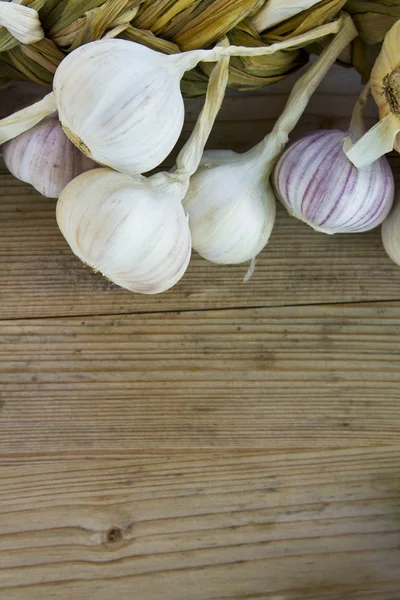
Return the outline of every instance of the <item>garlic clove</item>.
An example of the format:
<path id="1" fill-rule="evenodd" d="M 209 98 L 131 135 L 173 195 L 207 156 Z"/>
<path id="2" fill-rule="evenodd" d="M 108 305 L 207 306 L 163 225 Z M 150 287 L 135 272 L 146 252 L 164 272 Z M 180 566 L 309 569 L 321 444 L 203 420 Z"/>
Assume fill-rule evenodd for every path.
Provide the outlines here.
<path id="1" fill-rule="evenodd" d="M 182 277 L 190 260 L 191 240 L 187 219 L 180 201 L 181 186 L 171 186 L 170 176 L 161 173 L 151 178 L 133 177 L 105 168 L 85 172 L 68 184 L 61 194 L 57 204 L 57 221 L 60 229 L 74 253 L 85 263 L 118 285 L 132 291 L 149 294 L 157 294 L 170 288 Z"/>
<path id="2" fill-rule="evenodd" d="M 62 190 L 70 181 L 83 172 L 96 167 L 96 163 L 85 156 L 73 145 L 64 133 L 56 116 L 50 116 L 24 133 L 11 140 L 3 145 L 3 154 L 5 163 L 10 172 L 19 179 L 30 184 L 44 196 L 57 199 Z"/>
<path id="3" fill-rule="evenodd" d="M 196 173 L 191 179 L 188 192 L 183 202 L 184 207 L 188 214 L 192 238 L 192 246 L 200 255 L 212 262 L 220 264 L 237 264 L 253 259 L 268 242 L 275 220 L 275 199 L 273 193 L 265 179 L 263 171 L 254 167 L 250 155 L 246 154 L 242 155 L 229 151 L 204 151 L 201 165 Z"/>
<path id="4" fill-rule="evenodd" d="M 300 139 L 287 149 L 280 159 L 274 171 L 273 182 L 279 198 L 285 206 L 290 214 L 308 224 L 318 231 L 330 234 L 345 232 L 363 232 L 378 226 L 385 218 L 389 212 L 393 202 L 394 192 L 394 180 L 388 161 L 383 157 L 365 169 L 357 170 L 347 158 L 343 150 L 344 133 L 340 131 L 327 131 L 321 130 Z"/>
<path id="5" fill-rule="evenodd" d="M 397 200 L 391 212 L 382 224 L 381 232 L 383 244 L 386 252 L 393 262 L 400 266 L 400 202 L 398 197 Z"/>

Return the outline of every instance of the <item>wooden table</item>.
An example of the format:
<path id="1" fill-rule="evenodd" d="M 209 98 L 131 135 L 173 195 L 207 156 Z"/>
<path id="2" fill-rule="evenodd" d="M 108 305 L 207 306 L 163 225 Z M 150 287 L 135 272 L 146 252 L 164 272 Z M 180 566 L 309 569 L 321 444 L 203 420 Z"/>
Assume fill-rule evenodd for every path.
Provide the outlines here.
<path id="1" fill-rule="evenodd" d="M 54 204 L 3 171 L 1 176 L 0 227 L 0 533 L 0 600 L 110 600 L 244 600 L 386 600 L 400 598 L 400 270 L 384 255 L 379 230 L 360 235 L 325 236 L 292 219 L 280 208 L 271 241 L 258 259 L 255 273 L 248 284 L 241 283 L 248 267 L 214 267 L 195 255 L 183 280 L 170 292 L 153 298 L 131 294 L 94 275 L 73 256 L 56 227 Z M 263 92 L 228 97 L 208 146 L 246 149 L 267 132 L 282 107 L 292 80 Z M 295 134 L 319 127 L 345 127 L 360 86 L 356 73 L 335 68 L 312 100 Z M 188 101 L 187 137 L 202 100 Z"/>

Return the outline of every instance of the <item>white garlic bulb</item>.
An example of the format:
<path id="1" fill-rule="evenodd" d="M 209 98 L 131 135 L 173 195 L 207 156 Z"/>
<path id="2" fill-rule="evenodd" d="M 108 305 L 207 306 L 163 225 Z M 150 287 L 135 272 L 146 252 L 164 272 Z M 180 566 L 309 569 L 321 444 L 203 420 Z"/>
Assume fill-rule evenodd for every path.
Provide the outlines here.
<path id="1" fill-rule="evenodd" d="M 120 171 L 134 174 L 147 172 L 161 163 L 173 148 L 182 129 L 184 117 L 184 108 L 180 85 L 181 75 L 201 61 L 214 62 L 225 56 L 253 56 L 264 55 L 305 43 L 338 31 L 343 20 L 342 18 L 295 37 L 266 47 L 217 46 L 208 50 L 197 50 L 171 55 L 165 55 L 135 42 L 118 39 L 103 39 L 86 44 L 74 50 L 60 64 L 55 74 L 53 87 L 54 91 L 42 103 L 15 114 L 13 118 L 0 121 L 0 144 L 27 129 L 25 121 L 31 126 L 43 117 L 43 112 L 57 110 L 64 130 L 81 151 L 97 162 Z"/>
<path id="2" fill-rule="evenodd" d="M 49 116 L 29 130 L 4 144 L 3 153 L 5 163 L 10 172 L 19 179 L 30 184 L 43 195 L 50 198 L 58 198 L 63 188 L 73 179 L 80 174 L 97 166 L 92 160 L 82 154 L 66 136 L 57 117 Z"/>
<path id="3" fill-rule="evenodd" d="M 295 84 L 284 111 L 269 135 L 250 151 L 243 154 L 226 151 L 205 152 L 198 171 L 190 180 L 189 188 L 184 201 L 184 206 L 188 213 L 193 247 L 199 254 L 212 262 L 226 264 L 235 264 L 254 259 L 268 241 L 274 224 L 275 216 L 275 198 L 269 182 L 269 178 L 275 164 L 287 141 L 289 132 L 293 129 L 305 108 L 311 95 L 325 74 L 341 52 L 356 35 L 356 30 L 350 18 L 345 18 L 342 28 L 334 39 L 310 68 Z"/>
<path id="4" fill-rule="evenodd" d="M 275 170 L 274 177 L 274 184 L 279 197 L 291 215 L 306 222 L 318 231 L 330 234 L 345 232 L 363 232 L 378 226 L 385 218 L 389 212 L 393 202 L 394 192 L 394 180 L 388 161 L 383 157 L 366 168 L 359 170 L 347 159 L 343 149 L 343 141 L 346 134 L 340 131 L 318 131 L 294 143 L 282 156 Z"/>
<path id="5" fill-rule="evenodd" d="M 190 138 L 178 156 L 174 173 L 159 173 L 148 178 L 141 175 L 131 176 L 105 168 L 89 171 L 74 179 L 62 192 L 57 205 L 57 221 L 61 231 L 75 254 L 84 262 L 117 284 L 131 291 L 149 294 L 160 293 L 170 288 L 182 277 L 188 265 L 191 253 L 191 237 L 186 215 L 182 205 L 182 200 L 187 190 L 190 177 L 197 168 L 207 139 L 221 104 L 227 86 L 229 58 L 223 58 L 214 68 L 210 76 L 205 103 Z"/>
<path id="6" fill-rule="evenodd" d="M 389 215 L 382 224 L 381 232 L 383 244 L 386 252 L 393 262 L 400 266 L 400 200 L 397 196 L 397 200 Z"/>
<path id="7" fill-rule="evenodd" d="M 191 252 L 191 238 L 186 216 L 181 203 L 181 185 L 173 182 L 168 174 L 160 173 L 150 178 L 138 176 L 133 177 L 104 168 L 86 172 L 73 180 L 62 192 L 57 205 L 57 221 L 61 231 L 75 254 L 83 261 L 118 285 L 135 292 L 154 294 L 167 290 L 179 280 L 187 268 Z"/>
<path id="8" fill-rule="evenodd" d="M 180 80 L 188 63 L 165 56 L 139 44 L 119 39 L 96 41 L 78 48 L 64 59 L 56 71 L 53 85 L 56 103 L 62 125 L 68 136 L 82 151 L 98 162 L 123 172 L 143 173 L 152 169 L 163 161 L 176 143 L 182 129 L 184 118 L 184 107 L 180 87 Z"/>
<path id="9" fill-rule="evenodd" d="M 183 203 L 189 217 L 189 224 L 192 234 L 192 246 L 202 256 L 212 262 L 222 264 L 237 264 L 253 259 L 266 244 L 271 234 L 275 218 L 275 199 L 265 172 L 265 165 L 259 161 L 259 149 L 257 147 L 248 153 L 240 154 L 227 150 L 205 152 L 198 170 L 191 179 L 188 192 Z"/>

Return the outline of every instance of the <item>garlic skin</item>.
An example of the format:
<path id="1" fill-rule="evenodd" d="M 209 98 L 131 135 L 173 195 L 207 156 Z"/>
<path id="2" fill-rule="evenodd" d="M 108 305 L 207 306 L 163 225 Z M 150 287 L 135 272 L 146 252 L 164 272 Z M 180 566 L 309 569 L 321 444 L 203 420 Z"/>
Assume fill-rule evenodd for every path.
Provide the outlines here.
<path id="1" fill-rule="evenodd" d="M 398 196 L 395 204 L 389 215 L 382 224 L 381 232 L 383 244 L 386 252 L 393 262 L 400 266 L 400 199 Z"/>
<path id="2" fill-rule="evenodd" d="M 58 198 L 65 186 L 78 175 L 97 166 L 94 162 L 85 156 L 72 144 L 63 131 L 57 117 L 49 116 L 29 130 L 4 144 L 3 149 L 4 161 L 9 171 L 20 180 L 30 184 L 45 197 Z"/>
<path id="3" fill-rule="evenodd" d="M 305 137 L 294 143 L 281 157 L 274 171 L 273 182 L 278 196 L 291 215 L 305 222 L 318 231 L 329 234 L 349 232 L 350 233 L 367 231 L 376 227 L 386 218 L 392 206 L 394 195 L 394 180 L 388 161 L 383 157 L 366 168 L 358 171 L 347 158 L 343 150 L 343 143 L 346 133 L 335 130 L 321 130 Z"/>
<path id="4" fill-rule="evenodd" d="M 238 264 L 255 258 L 267 243 L 272 231 L 275 219 L 275 199 L 265 174 L 264 165 L 257 160 L 258 148 L 244 154 L 239 154 L 229 150 L 213 151 L 205 151 L 199 169 L 191 179 L 188 192 L 182 204 L 189 215 L 189 224 L 192 236 L 192 247 L 207 260 L 219 264 Z"/>
<path id="5" fill-rule="evenodd" d="M 171 174 L 159 173 L 149 178 L 139 176 L 133 177 L 105 168 L 100 168 L 83 173 L 66 186 L 58 199 L 56 216 L 59 227 L 74 253 L 84 262 L 118 285 L 134 292 L 156 294 L 168 290 L 182 277 L 190 260 L 191 250 L 191 238 L 186 216 L 181 204 L 182 184 L 173 180 Z"/>
<path id="6" fill-rule="evenodd" d="M 143 173 L 155 167 L 165 159 L 175 144 L 183 127 L 184 115 L 184 106 L 180 88 L 180 80 L 185 70 L 184 65 L 177 71 L 171 58 L 129 41 L 116 39 L 96 41 L 77 48 L 62 61 L 55 74 L 53 86 L 59 117 L 65 132 L 83 153 L 102 164 L 126 173 Z M 90 64 L 90 68 L 85 68 L 85 64 Z"/>

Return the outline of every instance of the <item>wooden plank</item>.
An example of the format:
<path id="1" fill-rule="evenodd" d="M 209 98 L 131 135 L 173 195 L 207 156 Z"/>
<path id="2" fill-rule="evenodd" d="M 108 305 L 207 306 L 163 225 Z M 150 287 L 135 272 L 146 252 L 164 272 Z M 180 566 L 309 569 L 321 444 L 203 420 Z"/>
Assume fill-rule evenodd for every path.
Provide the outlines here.
<path id="1" fill-rule="evenodd" d="M 290 217 L 279 206 L 276 224 L 270 242 L 258 258 L 256 272 L 248 283 L 242 284 L 248 265 L 230 266 L 212 265 L 194 253 L 188 271 L 178 284 L 166 293 L 154 296 L 145 296 L 131 293 L 113 285 L 100 275 L 95 275 L 74 256 L 59 231 L 55 219 L 55 202 L 43 198 L 9 175 L 2 175 L 3 195 L 0 205 L 0 318 L 17 318 L 158 311 L 234 307 L 309 304 L 382 300 L 395 300 L 400 298 L 400 270 L 384 253 L 379 229 L 365 234 L 329 236 L 315 232 L 306 225 Z"/>
<path id="2" fill-rule="evenodd" d="M 0 398 L 2 402 L 0 425 L 0 452 L 23 452 L 176 448 L 320 448 L 398 442 L 400 433 L 400 372 L 398 367 L 400 347 L 400 307 L 399 303 L 390 305 L 323 306 L 230 310 L 17 321 L 4 321 L 0 328 Z"/>
<path id="3" fill-rule="evenodd" d="M 231 266 L 213 266 L 194 253 L 189 270 L 179 284 L 167 293 L 152 297 L 133 294 L 112 285 L 99 275 L 94 275 L 74 257 L 58 230 L 55 219 L 55 201 L 43 199 L 28 186 L 17 181 L 4 171 L 0 178 L 2 200 L 0 204 L 0 318 L 18 318 L 137 312 L 302 304 L 400 299 L 400 271 L 384 254 L 378 230 L 367 234 L 330 236 L 316 233 L 305 225 L 288 217 L 280 208 L 271 241 L 260 256 L 255 274 L 247 285 L 241 284 L 249 265 Z M 272 128 L 297 74 L 284 81 L 259 92 L 228 95 L 213 132 L 209 147 L 229 147 L 241 151 L 258 142 L 262 134 Z M 325 79 L 300 122 L 293 139 L 308 131 L 322 127 L 337 127 L 346 130 L 354 101 L 361 88 L 359 77 L 354 71 L 335 67 Z M 187 120 L 179 147 L 189 134 L 203 99 L 187 100 Z M 371 102 L 368 109 L 369 125 L 377 111 Z M 173 155 L 166 163 L 172 164 Z"/>
<path id="4" fill-rule="evenodd" d="M 84 456 L 51 454 L 34 457 L 14 456 L 2 457 L 0 465 L 0 599 L 5 600 L 69 600 L 73 598 L 135 600 L 283 599 L 288 600 L 384 600 L 400 598 L 400 477 L 400 446 L 288 454 L 275 453 L 143 454 L 88 455 Z"/>

